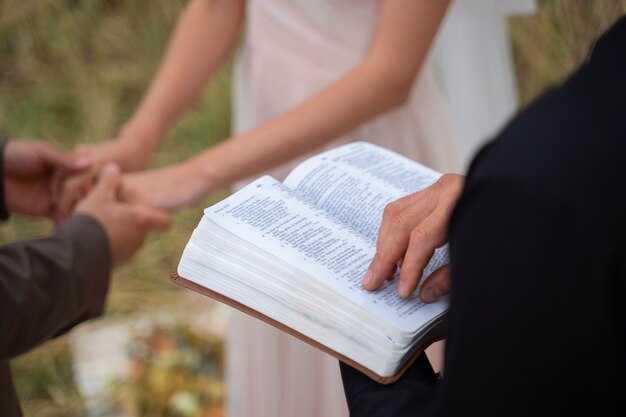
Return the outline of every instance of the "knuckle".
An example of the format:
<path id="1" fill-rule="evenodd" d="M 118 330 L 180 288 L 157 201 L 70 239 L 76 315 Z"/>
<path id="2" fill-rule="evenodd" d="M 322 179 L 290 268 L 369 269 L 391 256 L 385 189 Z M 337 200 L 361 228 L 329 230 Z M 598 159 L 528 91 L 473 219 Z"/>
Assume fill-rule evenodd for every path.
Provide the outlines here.
<path id="1" fill-rule="evenodd" d="M 419 244 L 424 241 L 427 240 L 429 235 L 427 230 L 423 227 L 417 227 L 411 231 L 410 236 L 410 242 L 412 245 Z"/>
<path id="2" fill-rule="evenodd" d="M 445 173 L 437 182 L 441 188 L 447 190 L 451 195 L 455 195 L 461 192 L 464 181 L 464 177 L 462 175 L 450 173 Z"/>
<path id="3" fill-rule="evenodd" d="M 395 200 L 394 202 L 389 203 L 384 207 L 383 214 L 383 218 L 387 218 L 395 216 L 398 211 L 398 204 Z"/>
<path id="4" fill-rule="evenodd" d="M 441 184 L 442 185 L 447 185 L 451 184 L 454 180 L 454 174 L 446 173 L 441 176 L 437 182 Z"/>
<path id="5" fill-rule="evenodd" d="M 389 257 L 386 252 L 387 251 L 382 250 L 384 251 L 377 251 L 372 261 L 371 266 L 372 269 L 377 270 L 382 269 L 383 265 L 389 263 Z"/>
<path id="6" fill-rule="evenodd" d="M 402 213 L 404 212 L 396 212 L 398 213 L 394 213 L 394 215 L 389 218 L 389 226 L 392 231 L 396 231 L 396 232 L 405 228 L 406 216 Z"/>

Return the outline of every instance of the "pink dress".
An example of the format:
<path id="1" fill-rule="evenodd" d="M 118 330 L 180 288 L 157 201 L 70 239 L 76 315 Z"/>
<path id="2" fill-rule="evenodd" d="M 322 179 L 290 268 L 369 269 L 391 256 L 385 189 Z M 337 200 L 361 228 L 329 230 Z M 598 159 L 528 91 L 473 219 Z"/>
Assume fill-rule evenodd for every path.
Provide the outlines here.
<path id="1" fill-rule="evenodd" d="M 234 68 L 234 133 L 246 131 L 277 116 L 314 95 L 360 63 L 366 53 L 376 21 L 380 0 L 248 0 L 246 17 L 246 29 Z M 274 328 L 239 312 L 232 311 L 227 342 L 226 404 L 228 417 L 342 417 L 348 415 L 337 360 Z M 442 172 L 459 171 L 460 160 L 446 108 L 431 74 L 425 67 L 416 81 L 409 101 L 404 105 L 370 121 L 328 145 L 333 146 L 353 140 L 369 141 L 387 147 Z M 300 159 L 269 172 L 281 180 Z M 429 353 L 438 364 L 437 348 Z"/>

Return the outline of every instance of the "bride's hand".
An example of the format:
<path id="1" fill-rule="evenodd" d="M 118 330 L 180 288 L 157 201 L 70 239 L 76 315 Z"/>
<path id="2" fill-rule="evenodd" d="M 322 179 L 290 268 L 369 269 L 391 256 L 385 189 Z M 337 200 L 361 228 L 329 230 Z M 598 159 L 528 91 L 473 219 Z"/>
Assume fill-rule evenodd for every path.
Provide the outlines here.
<path id="1" fill-rule="evenodd" d="M 212 188 L 204 179 L 200 172 L 193 167 L 193 165 L 185 163 L 154 170 L 131 173 L 124 176 L 122 189 L 120 198 L 124 201 L 139 203 L 172 211 L 198 203 L 211 192 Z"/>
<path id="2" fill-rule="evenodd" d="M 129 137 L 122 137 L 115 139 L 110 139 L 96 144 L 80 145 L 74 150 L 75 154 L 90 163 L 92 169 L 72 175 L 56 175 L 51 192 L 55 199 L 59 202 L 56 217 L 57 222 L 62 222 L 71 214 L 75 206 L 90 190 L 93 186 L 97 176 L 103 165 L 108 162 L 115 162 L 126 172 L 141 170 L 147 165 L 154 149 L 146 143 Z"/>
<path id="3" fill-rule="evenodd" d="M 83 145 L 79 145 L 75 149 L 76 154 L 85 157 L 97 165 L 102 165 L 108 162 L 114 162 L 118 164 L 123 172 L 139 171 L 145 168 L 149 162 L 151 156 L 154 151 L 154 147 L 149 142 L 137 140 L 129 137 L 118 137 L 120 138 L 106 140 L 99 143 Z"/>

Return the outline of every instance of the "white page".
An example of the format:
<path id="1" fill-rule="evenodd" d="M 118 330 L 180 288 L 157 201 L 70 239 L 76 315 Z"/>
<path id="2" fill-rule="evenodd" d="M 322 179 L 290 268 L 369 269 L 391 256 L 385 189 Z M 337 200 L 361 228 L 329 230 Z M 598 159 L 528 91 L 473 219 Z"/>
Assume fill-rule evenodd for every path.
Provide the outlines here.
<path id="1" fill-rule="evenodd" d="M 374 248 L 385 206 L 389 203 L 405 196 L 424 189 L 436 182 L 441 174 L 416 162 L 381 147 L 365 142 L 354 142 L 316 155 L 304 161 L 293 170 L 283 183 L 307 203 L 324 211 L 331 217 L 345 225 L 370 243 Z M 433 257 L 424 270 L 422 280 L 442 265 L 448 262 L 448 244 L 435 251 Z"/>
<path id="2" fill-rule="evenodd" d="M 260 248 L 320 279 L 325 284 L 367 311 L 373 311 L 392 326 L 403 332 L 413 333 L 432 317 L 440 314 L 447 307 L 445 302 L 423 304 L 415 296 L 408 300 L 400 299 L 397 295 L 395 285 L 385 284 L 379 292 L 368 292 L 361 288 L 361 280 L 374 254 L 375 248 L 373 242 L 333 219 L 326 212 L 312 207 L 301 200 L 295 193 L 273 178 L 267 176 L 261 178 L 219 203 L 205 210 L 205 216 Z"/>
<path id="3" fill-rule="evenodd" d="M 309 203 L 325 211 L 334 218 L 348 226 L 368 240 L 375 242 L 385 206 L 392 201 L 421 190 L 434 183 L 442 174 L 385 149 L 365 142 L 355 142 L 317 155 L 304 161 L 295 168 L 285 180 L 284 184 Z"/>

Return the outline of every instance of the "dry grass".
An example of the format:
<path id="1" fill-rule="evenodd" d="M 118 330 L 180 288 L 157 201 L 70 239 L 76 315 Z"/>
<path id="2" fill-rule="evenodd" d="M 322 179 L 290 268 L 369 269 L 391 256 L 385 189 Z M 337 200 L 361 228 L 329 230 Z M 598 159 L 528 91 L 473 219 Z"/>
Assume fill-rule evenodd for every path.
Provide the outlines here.
<path id="1" fill-rule="evenodd" d="M 617 18 L 626 12 L 626 0 L 539 0 L 538 11 L 531 16 L 511 19 L 510 30 L 516 65 L 516 72 L 520 102 L 525 104 L 549 87 L 559 82 L 584 60 L 597 37 L 606 29 L 615 22 Z"/>
<path id="2" fill-rule="evenodd" d="M 154 71 L 183 0 L 0 0 L 0 136 L 43 138 L 64 147 L 111 137 L 133 111 Z M 532 16 L 512 19 L 510 23 L 521 102 L 526 103 L 549 86 L 559 81 L 583 59 L 596 36 L 626 10 L 626 0 L 540 0 L 538 13 Z M 187 238 L 201 215 L 200 208 L 178 212 L 171 231 L 164 235 L 152 236 L 133 263 L 115 273 L 108 304 L 108 316 L 120 315 L 176 303 L 178 289 L 168 281 L 168 272 L 177 262 Z M 62 337 L 15 360 L 13 366 L 20 395 L 27 415 L 48 416 L 83 415 L 84 411 L 72 379 L 67 339 Z M 228 136 L 229 131 L 230 87 L 228 64 L 199 102 L 168 135 L 152 166 L 158 166 L 183 159 Z M 5 241 L 43 235 L 50 230 L 50 223 L 14 216 L 10 222 L 0 227 L 0 240 Z"/>

